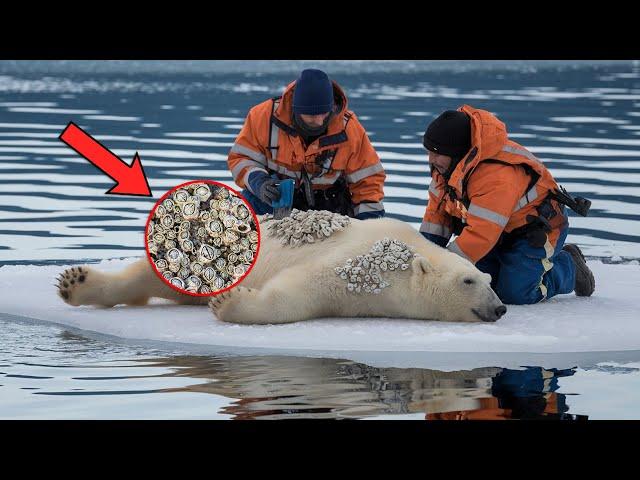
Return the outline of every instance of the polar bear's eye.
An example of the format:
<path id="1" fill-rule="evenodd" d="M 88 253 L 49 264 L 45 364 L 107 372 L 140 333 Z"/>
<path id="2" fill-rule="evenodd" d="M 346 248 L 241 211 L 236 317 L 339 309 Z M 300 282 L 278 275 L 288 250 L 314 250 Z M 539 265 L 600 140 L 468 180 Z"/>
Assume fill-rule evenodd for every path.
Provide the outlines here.
<path id="1" fill-rule="evenodd" d="M 474 280 L 467 278 L 465 280 L 464 278 L 464 283 L 468 285 L 471 285 L 475 283 Z"/>

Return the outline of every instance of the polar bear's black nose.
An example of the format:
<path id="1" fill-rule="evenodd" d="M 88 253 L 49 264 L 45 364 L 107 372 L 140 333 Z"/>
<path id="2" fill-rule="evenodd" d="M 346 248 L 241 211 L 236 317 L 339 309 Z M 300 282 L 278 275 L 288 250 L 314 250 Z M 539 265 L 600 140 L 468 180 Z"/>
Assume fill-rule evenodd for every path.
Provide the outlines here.
<path id="1" fill-rule="evenodd" d="M 497 307 L 495 311 L 496 316 L 499 318 L 505 314 L 507 310 L 506 306 L 502 305 L 498 307 Z"/>

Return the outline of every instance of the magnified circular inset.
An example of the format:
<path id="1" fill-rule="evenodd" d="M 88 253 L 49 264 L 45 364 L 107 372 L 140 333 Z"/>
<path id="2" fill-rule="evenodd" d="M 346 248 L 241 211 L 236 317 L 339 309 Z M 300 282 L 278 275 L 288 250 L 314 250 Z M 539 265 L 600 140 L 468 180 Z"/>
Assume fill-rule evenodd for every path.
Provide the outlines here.
<path id="1" fill-rule="evenodd" d="M 148 258 L 157 275 L 170 287 L 182 293 L 197 296 L 212 296 L 232 288 L 244 279 L 254 265 L 259 251 L 260 235 L 257 218 L 251 206 L 241 194 L 221 183 L 207 180 L 196 180 L 179 185 L 167 192 L 155 205 L 148 217 L 145 232 L 145 246 Z"/>

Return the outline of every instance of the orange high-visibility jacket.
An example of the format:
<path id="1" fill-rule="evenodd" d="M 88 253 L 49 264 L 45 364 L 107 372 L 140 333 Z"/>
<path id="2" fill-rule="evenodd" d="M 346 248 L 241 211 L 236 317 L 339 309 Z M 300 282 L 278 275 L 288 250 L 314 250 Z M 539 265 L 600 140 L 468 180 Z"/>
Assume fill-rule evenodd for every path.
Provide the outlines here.
<path id="1" fill-rule="evenodd" d="M 228 156 L 228 166 L 237 185 L 246 189 L 248 175 L 255 170 L 261 170 L 271 174 L 275 171 L 280 178 L 294 178 L 298 188 L 302 182 L 301 175 L 303 166 L 309 177 L 314 190 L 330 188 L 341 176 L 345 177 L 351 196 L 355 215 L 364 212 L 383 210 L 383 189 L 385 174 L 379 158 L 369 140 L 364 128 L 359 122 L 353 112 L 347 110 L 347 98 L 337 83 L 333 82 L 335 113 L 328 126 L 327 133 L 306 147 L 292 124 L 292 105 L 295 80 L 286 89 L 281 97 L 260 103 L 249 111 L 245 123 Z"/>
<path id="2" fill-rule="evenodd" d="M 464 225 L 462 232 L 447 248 L 475 263 L 486 255 L 497 243 L 503 232 L 508 233 L 526 224 L 528 215 L 538 216 L 536 209 L 544 200 L 549 192 L 559 187 L 549 171 L 530 151 L 508 138 L 505 124 L 487 111 L 464 105 L 457 110 L 467 113 L 471 119 L 471 148 L 454 169 L 448 182 L 436 171 L 432 171 L 432 179 L 429 190 L 429 200 L 420 231 L 450 238 L 452 234 L 452 216 L 461 219 Z M 562 227 L 567 224 L 566 216 L 561 211 L 556 201 L 552 199 L 551 204 L 558 214 L 552 225 L 553 229 L 547 236 L 548 241 L 544 248 L 550 253 L 555 246 Z"/>

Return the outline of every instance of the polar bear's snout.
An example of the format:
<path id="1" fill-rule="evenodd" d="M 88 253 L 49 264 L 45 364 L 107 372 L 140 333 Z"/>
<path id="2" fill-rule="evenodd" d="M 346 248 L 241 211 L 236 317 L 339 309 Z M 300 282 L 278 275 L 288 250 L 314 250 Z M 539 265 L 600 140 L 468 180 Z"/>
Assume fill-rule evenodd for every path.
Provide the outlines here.
<path id="1" fill-rule="evenodd" d="M 493 289 L 488 285 L 486 285 L 485 295 L 487 295 L 484 302 L 479 306 L 472 308 L 472 311 L 477 318 L 484 322 L 495 322 L 503 316 L 507 312 L 507 308 L 500 299 Z"/>
<path id="2" fill-rule="evenodd" d="M 481 321 L 486 322 L 495 322 L 505 314 L 508 308 L 502 304 L 497 307 L 492 311 L 486 312 L 488 313 L 483 313 L 476 309 L 472 309 L 472 311 Z"/>

